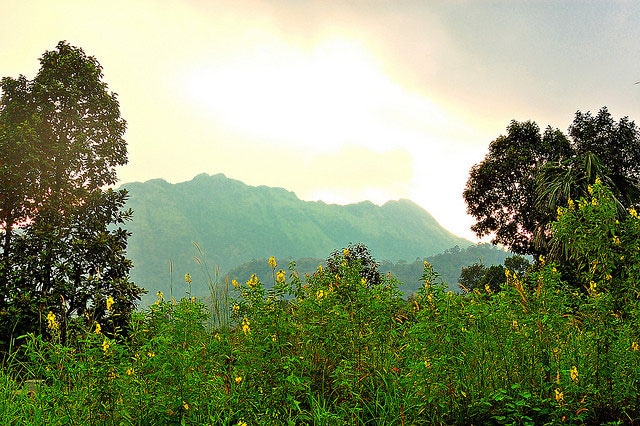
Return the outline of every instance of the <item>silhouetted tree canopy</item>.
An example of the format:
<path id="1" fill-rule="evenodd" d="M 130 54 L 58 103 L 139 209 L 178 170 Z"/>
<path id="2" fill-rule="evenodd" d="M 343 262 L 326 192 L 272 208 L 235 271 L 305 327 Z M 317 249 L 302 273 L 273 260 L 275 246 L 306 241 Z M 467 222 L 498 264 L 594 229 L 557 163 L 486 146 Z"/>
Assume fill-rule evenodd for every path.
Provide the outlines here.
<path id="1" fill-rule="evenodd" d="M 640 143 L 638 127 L 626 117 L 615 122 L 606 108 L 602 108 L 595 116 L 577 111 L 567 136 L 557 129 L 547 128 L 542 134 L 536 123 L 530 121 L 522 122 L 512 121 L 507 128 L 507 133 L 492 141 L 484 160 L 472 167 L 463 195 L 469 213 L 477 219 L 471 229 L 480 237 L 493 235 L 493 243 L 504 245 L 514 252 L 521 254 L 542 254 L 548 252 L 549 224 L 555 219 L 557 207 L 566 204 L 569 198 L 576 198 L 586 194 L 587 187 L 599 176 L 612 189 L 621 207 L 627 207 L 640 201 Z"/>
<path id="2" fill-rule="evenodd" d="M 5 348 L 14 337 L 30 332 L 46 333 L 45 319 L 50 312 L 61 326 L 57 330 L 62 340 L 74 326 L 99 324 L 104 332 L 124 326 L 143 290 L 128 280 L 131 263 L 125 256 L 128 233 L 118 226 L 130 218 L 132 212 L 123 210 L 127 195 L 125 190 L 104 189 L 116 183 L 116 167 L 128 162 L 125 138 L 126 122 L 121 116 L 116 95 L 108 91 L 100 64 L 81 49 L 63 41 L 52 51 L 46 51 L 40 59 L 40 69 L 34 79 L 5 77 L 1 80 L 0 129 L 0 314 L 0 339 Z"/>

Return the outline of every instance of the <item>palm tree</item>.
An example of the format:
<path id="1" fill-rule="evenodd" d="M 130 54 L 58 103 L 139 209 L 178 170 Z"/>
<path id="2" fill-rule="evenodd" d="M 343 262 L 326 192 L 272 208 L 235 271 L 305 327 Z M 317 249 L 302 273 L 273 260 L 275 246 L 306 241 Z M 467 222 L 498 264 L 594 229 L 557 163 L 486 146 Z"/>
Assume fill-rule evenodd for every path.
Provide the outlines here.
<path id="1" fill-rule="evenodd" d="M 624 217 L 627 213 L 627 208 L 636 205 L 640 200 L 640 186 L 637 180 L 627 176 L 612 174 L 595 153 L 587 152 L 581 155 L 575 155 L 563 161 L 555 163 L 547 163 L 542 166 L 536 176 L 536 199 L 535 208 L 546 214 L 548 218 L 547 225 L 538 230 L 534 238 L 534 244 L 543 252 L 547 252 L 550 257 L 558 260 L 562 259 L 565 248 L 549 247 L 550 233 L 550 223 L 555 219 L 558 207 L 566 206 L 569 199 L 577 200 L 589 196 L 589 186 L 593 184 L 598 177 L 613 193 L 619 216 Z"/>

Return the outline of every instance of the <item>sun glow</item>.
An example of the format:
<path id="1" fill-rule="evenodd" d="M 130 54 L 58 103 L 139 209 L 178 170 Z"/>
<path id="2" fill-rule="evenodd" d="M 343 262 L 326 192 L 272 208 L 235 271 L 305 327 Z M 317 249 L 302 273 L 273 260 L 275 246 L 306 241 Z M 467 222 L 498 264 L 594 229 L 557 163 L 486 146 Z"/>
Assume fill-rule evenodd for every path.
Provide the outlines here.
<path id="1" fill-rule="evenodd" d="M 332 149 L 345 144 L 365 144 L 372 149 L 388 150 L 397 139 L 398 130 L 407 133 L 407 112 L 402 112 L 406 106 L 415 107 L 415 100 L 383 71 L 382 64 L 362 44 L 344 39 L 331 39 L 310 50 L 297 48 L 285 43 L 261 47 L 259 51 L 249 51 L 224 64 L 201 66 L 187 72 L 186 91 L 189 100 L 193 101 L 218 125 L 258 140 L 292 144 L 315 148 Z M 436 108 L 431 108 L 431 118 Z"/>
<path id="2" fill-rule="evenodd" d="M 380 204 L 390 199 L 412 198 L 441 218 L 449 217 L 442 210 L 459 197 L 465 182 L 457 184 L 460 189 L 453 191 L 440 184 L 444 175 L 457 175 L 455 164 L 463 164 L 465 174 L 472 153 L 464 143 L 478 137 L 476 131 L 429 97 L 428 93 L 406 85 L 390 71 L 390 67 L 365 44 L 346 37 L 329 37 L 310 46 L 300 46 L 269 32 L 247 36 L 242 48 L 190 62 L 179 74 L 183 113 L 197 115 L 208 127 L 204 132 L 218 131 L 223 139 L 212 139 L 211 145 L 224 144 L 224 155 L 233 151 L 242 158 L 226 159 L 241 164 L 250 153 L 265 161 L 260 170 L 246 170 L 242 177 L 246 183 L 282 186 L 294 191 L 303 199 L 342 203 L 355 202 L 368 199 Z M 287 176 L 267 172 L 269 165 L 283 158 L 290 159 Z"/>

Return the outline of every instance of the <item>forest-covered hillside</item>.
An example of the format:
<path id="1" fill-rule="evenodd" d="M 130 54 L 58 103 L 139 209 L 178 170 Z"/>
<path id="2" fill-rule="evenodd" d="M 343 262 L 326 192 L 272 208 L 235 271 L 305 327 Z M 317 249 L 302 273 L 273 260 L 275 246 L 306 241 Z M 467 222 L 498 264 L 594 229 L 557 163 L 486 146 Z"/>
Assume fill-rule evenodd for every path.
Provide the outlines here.
<path id="1" fill-rule="evenodd" d="M 408 261 L 435 255 L 455 246 L 467 248 L 472 243 L 456 236 L 441 227 L 429 213 L 409 200 L 390 201 L 382 206 L 367 202 L 342 206 L 300 200 L 293 192 L 264 186 L 253 187 L 220 174 L 214 175 L 200 174 L 191 181 L 175 184 L 158 179 L 142 183 L 129 183 L 122 186 L 130 192 L 127 206 L 134 211 L 133 219 L 126 227 L 132 232 L 127 251 L 134 264 L 132 275 L 134 281 L 154 294 L 159 290 L 168 292 L 172 282 L 183 284 L 182 276 L 189 271 L 193 276 L 193 294 L 206 294 L 208 290 L 203 269 L 194 260 L 195 255 L 212 269 L 216 266 L 223 273 L 252 260 L 274 256 L 278 258 L 324 258 L 327 254 L 352 242 L 364 242 L 377 259 L 395 262 L 403 260 Z M 193 241 L 198 244 L 206 258 L 194 248 Z"/>

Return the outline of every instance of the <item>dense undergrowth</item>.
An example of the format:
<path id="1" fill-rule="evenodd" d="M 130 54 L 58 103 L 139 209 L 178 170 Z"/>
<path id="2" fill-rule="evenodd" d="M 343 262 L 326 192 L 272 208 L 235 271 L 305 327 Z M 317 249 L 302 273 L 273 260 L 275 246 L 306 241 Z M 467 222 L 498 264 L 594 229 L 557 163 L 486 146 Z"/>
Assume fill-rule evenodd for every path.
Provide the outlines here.
<path id="1" fill-rule="evenodd" d="M 157 303 L 135 315 L 127 332 L 106 337 L 94 323 L 75 341 L 62 345 L 56 342 L 57 318 L 49 318 L 49 337 L 31 336 L 5 360 L 0 381 L 0 408 L 4 424 L 200 424 L 223 425 L 292 424 L 334 425 L 339 424 L 565 424 L 631 423 L 640 421 L 640 320 L 636 282 L 639 220 L 634 210 L 625 221 L 611 220 L 607 193 L 597 186 L 592 200 L 583 200 L 561 210 L 554 228 L 560 243 L 570 243 L 573 251 L 567 258 L 584 286 L 569 285 L 561 276 L 559 265 L 540 259 L 524 278 L 508 271 L 502 290 L 456 294 L 445 290 L 432 266 L 425 262 L 422 288 L 408 300 L 403 299 L 394 277 L 385 277 L 375 286 L 362 277 L 362 266 L 347 255 L 337 257 L 334 268 L 320 268 L 311 276 L 299 277 L 293 264 L 284 272 L 270 259 L 273 276 L 267 289 L 255 276 L 245 283 L 229 285 L 228 312 L 221 305 L 228 290 L 211 283 L 217 305 L 210 307 L 188 296 L 176 301 L 159 293 Z"/>

